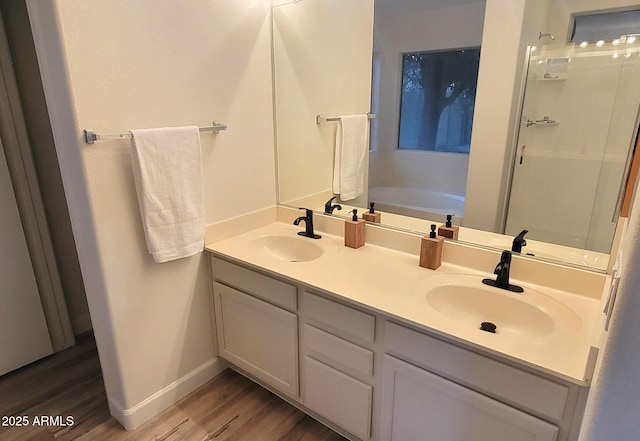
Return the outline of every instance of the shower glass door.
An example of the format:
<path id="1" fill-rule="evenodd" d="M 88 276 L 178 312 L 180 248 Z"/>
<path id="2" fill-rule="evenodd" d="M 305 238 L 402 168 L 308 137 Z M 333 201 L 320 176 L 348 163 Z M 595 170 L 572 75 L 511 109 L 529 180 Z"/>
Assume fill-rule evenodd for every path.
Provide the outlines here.
<path id="1" fill-rule="evenodd" d="M 531 51 L 529 63 L 506 221 L 505 234 L 514 235 L 525 229 L 529 231 L 528 238 L 584 249 L 609 253 L 616 225 L 615 211 L 622 180 L 625 174 L 632 144 L 635 140 L 640 102 L 640 60 L 638 43 L 621 42 L 617 44 L 550 45 Z"/>

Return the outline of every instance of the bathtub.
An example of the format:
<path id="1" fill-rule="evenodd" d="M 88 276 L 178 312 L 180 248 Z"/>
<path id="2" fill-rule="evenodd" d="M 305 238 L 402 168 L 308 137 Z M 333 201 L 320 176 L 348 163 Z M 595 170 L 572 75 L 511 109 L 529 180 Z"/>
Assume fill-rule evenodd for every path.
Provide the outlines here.
<path id="1" fill-rule="evenodd" d="M 427 219 L 436 222 L 444 222 L 447 214 L 455 215 L 455 224 L 460 224 L 462 220 L 464 212 L 465 197 L 461 195 L 436 191 L 427 189 L 398 187 L 369 187 L 368 200 L 374 202 L 377 209 L 384 211 L 423 219 Z"/>

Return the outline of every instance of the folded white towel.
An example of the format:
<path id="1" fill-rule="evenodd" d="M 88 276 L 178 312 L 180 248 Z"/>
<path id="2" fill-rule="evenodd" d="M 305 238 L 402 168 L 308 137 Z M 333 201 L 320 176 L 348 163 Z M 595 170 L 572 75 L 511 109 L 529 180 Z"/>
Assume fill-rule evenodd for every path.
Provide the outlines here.
<path id="1" fill-rule="evenodd" d="M 368 115 L 353 115 L 340 117 L 340 122 L 336 134 L 336 141 L 334 163 L 333 186 L 333 193 L 339 194 L 342 201 L 351 200 L 364 193 L 364 184 L 365 168 L 368 150 L 368 136 L 369 130 Z"/>
<path id="2" fill-rule="evenodd" d="M 160 263 L 190 256 L 202 251 L 204 247 L 204 232 L 205 228 L 200 138 L 198 126 L 132 130 L 133 145 L 132 154 L 135 183 L 148 249 L 156 262 Z"/>

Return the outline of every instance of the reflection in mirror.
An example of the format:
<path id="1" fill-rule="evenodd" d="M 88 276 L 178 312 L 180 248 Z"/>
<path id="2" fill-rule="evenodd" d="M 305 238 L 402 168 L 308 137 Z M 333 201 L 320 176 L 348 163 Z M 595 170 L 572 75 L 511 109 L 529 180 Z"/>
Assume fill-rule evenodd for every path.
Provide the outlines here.
<path id="1" fill-rule="evenodd" d="M 523 253 L 606 270 L 615 223 L 612 219 L 618 190 L 627 162 L 629 142 L 636 132 L 637 104 L 625 128 L 616 115 L 633 107 L 623 92 L 623 85 L 591 86 L 588 97 L 602 96 L 607 105 L 588 99 L 581 103 L 554 101 L 545 109 L 543 103 L 560 88 L 578 96 L 577 86 L 587 80 L 571 81 L 572 57 L 579 49 L 571 46 L 563 56 L 550 47 L 533 53 L 529 72 L 525 99 L 517 92 L 524 83 L 527 45 L 547 43 L 538 39 L 541 30 L 554 32 L 556 36 L 567 35 L 573 21 L 571 14 L 582 12 L 578 1 L 561 10 L 556 1 L 524 1 L 518 20 L 514 21 L 511 0 L 474 1 L 470 0 L 375 1 L 375 34 L 372 0 L 345 2 L 337 0 L 305 0 L 273 7 L 274 71 L 279 203 L 313 207 L 320 212 L 332 196 L 331 185 L 337 123 L 316 124 L 315 115 L 336 116 L 372 112 L 378 116 L 371 121 L 371 150 L 369 154 L 368 192 L 356 200 L 338 201 L 344 209 L 336 214 L 344 216 L 353 207 L 366 212 L 369 200 L 376 202 L 376 209 L 382 211 L 381 223 L 424 233 L 432 222 L 444 222 L 445 214 L 454 214 L 454 224 L 461 225 L 459 240 L 510 250 L 515 235 L 529 229 Z M 465 96 L 476 100 L 469 154 L 458 152 L 465 147 L 464 135 L 457 135 L 457 143 L 445 142 L 449 151 L 399 148 L 401 100 L 403 54 L 481 47 L 477 95 L 467 92 Z M 608 106 L 614 113 L 596 119 L 611 126 L 592 129 L 604 143 L 596 148 L 584 134 L 580 121 L 592 128 L 589 109 L 598 110 Z M 470 115 L 461 107 L 444 112 L 449 126 L 465 127 L 463 120 Z M 566 79 L 544 83 L 544 74 L 567 67 Z M 430 203 L 414 203 L 417 195 L 423 200 L 426 193 L 434 200 Z M 567 197 L 564 202 L 549 202 L 556 192 Z M 609 9 L 619 6 L 619 1 L 608 0 L 601 7 Z M 552 164 L 561 172 L 554 177 L 545 177 Z M 567 183 L 584 183 L 569 192 Z M 395 22 L 395 28 L 385 30 L 385 22 Z M 540 70 L 543 80 L 531 77 Z M 511 178 L 515 186 L 509 199 Z M 421 38 L 411 44 L 408 36 Z M 563 214 L 552 207 L 567 208 Z M 527 120 L 542 123 L 527 126 Z M 538 194 L 526 203 L 531 192 Z M 453 86 L 445 94 L 454 95 Z M 575 217 L 584 212 L 584 220 Z"/>
<path id="2" fill-rule="evenodd" d="M 469 156 L 483 29 L 485 3 L 476 1 L 428 2 L 394 1 L 376 0 L 375 8 L 373 67 L 372 109 L 379 117 L 372 123 L 368 195 L 381 211 L 434 221 L 442 222 L 447 214 L 455 215 L 454 223 L 463 224 Z"/>
<path id="3" fill-rule="evenodd" d="M 291 202 L 330 189 L 332 181 L 334 143 L 336 122 L 316 123 L 316 116 L 331 117 L 343 115 L 368 113 L 370 104 L 373 0 L 344 1 L 340 0 L 305 0 L 296 2 L 290 1 L 272 8 L 275 105 L 277 151 L 278 199 L 280 203 Z M 366 204 L 366 196 L 356 201 L 361 205 Z"/>
<path id="4" fill-rule="evenodd" d="M 616 225 L 613 219 L 635 131 L 640 99 L 640 44 L 618 42 L 597 44 L 593 43 L 548 45 L 533 51 L 530 58 L 514 169 L 506 222 L 506 234 L 512 235 L 526 227 L 531 238 L 582 249 L 608 253 L 611 247 Z"/>

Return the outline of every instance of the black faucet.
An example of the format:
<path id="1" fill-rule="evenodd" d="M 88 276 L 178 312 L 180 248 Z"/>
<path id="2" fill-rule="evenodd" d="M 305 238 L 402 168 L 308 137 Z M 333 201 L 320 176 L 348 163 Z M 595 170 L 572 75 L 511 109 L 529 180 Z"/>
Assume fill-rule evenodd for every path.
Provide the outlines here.
<path id="1" fill-rule="evenodd" d="M 510 251 L 505 250 L 502 253 L 500 262 L 497 265 L 493 273 L 497 275 L 496 280 L 486 278 L 481 281 L 487 285 L 519 293 L 525 291 L 522 287 L 509 283 L 510 266 L 512 255 Z"/>
<path id="2" fill-rule="evenodd" d="M 297 226 L 301 221 L 305 221 L 305 231 L 298 232 L 298 236 L 299 235 L 315 239 L 319 239 L 322 237 L 314 233 L 313 218 L 313 210 L 304 208 L 298 208 L 302 210 L 306 210 L 306 216 L 302 216 L 294 220 L 293 224 Z"/>
<path id="3" fill-rule="evenodd" d="M 528 232 L 528 230 L 522 230 L 514 239 L 512 245 L 512 252 L 516 252 L 521 253 L 522 251 L 522 247 L 526 246 L 528 244 L 527 243 L 524 237 Z"/>
<path id="4" fill-rule="evenodd" d="M 330 199 L 330 200 L 326 202 L 324 208 L 324 212 L 327 214 L 332 214 L 332 213 L 335 209 L 340 210 L 342 209 L 341 205 L 338 204 L 332 205 L 332 201 L 336 199 L 336 195 Z"/>

